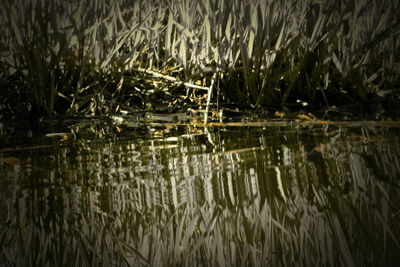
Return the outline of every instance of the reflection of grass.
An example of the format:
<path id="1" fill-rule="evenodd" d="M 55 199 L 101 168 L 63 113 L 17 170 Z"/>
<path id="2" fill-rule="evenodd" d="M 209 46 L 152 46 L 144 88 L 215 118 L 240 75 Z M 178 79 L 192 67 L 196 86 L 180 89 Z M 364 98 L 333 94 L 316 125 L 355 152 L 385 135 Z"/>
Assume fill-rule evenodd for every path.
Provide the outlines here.
<path id="1" fill-rule="evenodd" d="M 43 109 L 49 113 L 60 112 L 104 113 L 120 110 L 120 105 L 134 102 L 143 106 L 150 84 L 143 86 L 143 81 L 134 76 L 141 76 L 139 69 L 146 68 L 153 69 L 157 76 L 209 87 L 213 77 L 218 80 L 219 92 L 227 99 L 260 107 L 270 104 L 285 104 L 297 99 L 320 103 L 339 103 L 353 99 L 367 101 L 367 93 L 388 88 L 394 88 L 399 81 L 398 48 L 399 23 L 397 16 L 400 6 L 392 1 L 313 1 L 225 1 L 116 1 L 112 2 L 95 0 L 82 2 L 53 1 L 49 4 L 44 1 L 6 0 L 3 4 L 0 21 L 1 37 L 1 73 L 2 97 L 0 108 L 15 113 L 26 110 Z M 160 93 L 168 84 L 154 83 L 156 93 Z"/>
<path id="2" fill-rule="evenodd" d="M 61 147 L 57 158 L 48 163 L 55 172 L 45 173 L 40 167 L 45 157 L 29 160 L 30 164 L 17 170 L 20 192 L 9 197 L 8 203 L 19 203 L 7 207 L 9 213 L 6 220 L 2 219 L 0 229 L 0 262 L 18 265 L 59 265 L 186 266 L 194 265 L 231 266 L 235 265 L 258 266 L 353 266 L 387 266 L 399 260 L 398 256 L 400 229 L 398 176 L 400 172 L 398 157 L 400 150 L 397 139 L 374 139 L 375 131 L 362 127 L 363 137 L 369 138 L 370 142 L 348 139 L 350 133 L 359 131 L 343 128 L 324 135 L 303 135 L 298 131 L 287 131 L 283 139 L 272 126 L 268 131 L 257 129 L 255 135 L 242 128 L 243 146 L 264 148 L 239 150 L 236 138 L 231 138 L 228 128 L 226 132 L 209 132 L 210 139 L 223 140 L 216 149 L 205 152 L 202 134 L 187 140 L 171 138 L 179 147 L 148 151 L 151 142 L 138 145 L 126 141 L 112 145 L 102 139 L 99 143 L 81 140 L 80 150 L 72 150 L 71 146 Z M 319 159 L 326 165 L 326 180 L 322 181 L 318 174 Z M 88 164 L 81 169 L 76 167 L 77 156 Z M 180 143 L 191 142 L 192 152 Z M 374 164 L 380 166 L 382 170 L 373 169 Z"/>

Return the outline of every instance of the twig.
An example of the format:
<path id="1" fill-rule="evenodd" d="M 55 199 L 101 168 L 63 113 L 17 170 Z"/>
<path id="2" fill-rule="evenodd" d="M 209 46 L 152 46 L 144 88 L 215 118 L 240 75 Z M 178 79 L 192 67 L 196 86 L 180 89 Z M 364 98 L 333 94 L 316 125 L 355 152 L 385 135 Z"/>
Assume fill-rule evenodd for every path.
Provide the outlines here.
<path id="1" fill-rule="evenodd" d="M 211 83 L 210 87 L 206 87 L 195 85 L 191 83 L 186 82 L 182 82 L 178 80 L 174 77 L 155 72 L 150 70 L 141 68 L 137 68 L 136 70 L 140 72 L 143 72 L 151 75 L 154 77 L 164 79 L 178 84 L 179 85 L 183 84 L 184 86 L 197 89 L 206 90 L 208 91 L 206 109 L 204 115 L 204 124 L 206 125 L 208 121 L 208 115 L 211 98 L 216 79 L 217 79 L 217 72 L 214 72 L 213 77 L 212 75 Z"/>
<path id="2" fill-rule="evenodd" d="M 174 77 L 166 75 L 156 72 L 147 69 L 139 68 L 138 68 L 134 70 L 136 70 L 140 72 L 143 72 L 151 75 L 154 77 L 164 79 L 175 83 L 179 85 L 184 85 L 184 86 L 196 89 L 205 90 L 209 91 L 209 88 L 207 87 L 199 86 L 188 82 L 184 82 L 180 81 Z"/>
<path id="3" fill-rule="evenodd" d="M 208 117 L 209 107 L 211 99 L 212 93 L 215 83 L 215 81 L 217 77 L 217 72 L 215 72 L 212 77 L 211 81 L 211 85 L 210 85 L 208 93 L 207 102 L 206 108 L 204 116 L 204 124 L 206 125 L 208 121 Z"/>

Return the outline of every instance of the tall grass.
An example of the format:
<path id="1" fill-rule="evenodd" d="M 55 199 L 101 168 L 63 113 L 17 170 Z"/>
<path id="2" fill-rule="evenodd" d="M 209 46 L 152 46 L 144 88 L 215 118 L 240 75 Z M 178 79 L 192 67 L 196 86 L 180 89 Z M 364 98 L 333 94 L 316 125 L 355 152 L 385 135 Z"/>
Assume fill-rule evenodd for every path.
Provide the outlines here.
<path id="1" fill-rule="evenodd" d="M 102 112 L 112 99 L 121 94 L 131 95 L 140 93 L 132 89 L 136 83 L 131 78 L 127 79 L 126 72 L 141 67 L 167 72 L 172 67 L 182 67 L 182 72 L 171 74 L 184 81 L 192 82 L 205 78 L 211 98 L 211 84 L 213 75 L 217 81 L 218 94 L 223 100 L 243 103 L 257 107 L 278 103 L 282 106 L 297 100 L 328 105 L 352 100 L 367 101 L 369 93 L 375 93 L 398 87 L 400 74 L 398 50 L 400 46 L 399 38 L 400 24 L 398 17 L 400 6 L 397 2 L 372 0 L 368 1 L 266 1 L 262 0 L 240 1 L 189 0 L 175 1 L 111 1 L 89 0 L 81 2 L 53 1 L 49 4 L 41 0 L 19 1 L 6 0 L 3 6 L 0 22 L 2 32 L 1 57 L 3 95 L 8 99 L 0 103 L 2 109 L 17 110 L 14 98 L 23 99 L 26 105 L 33 104 L 46 109 L 49 114 L 54 112 L 62 101 L 70 111 L 90 112 L 95 113 Z"/>

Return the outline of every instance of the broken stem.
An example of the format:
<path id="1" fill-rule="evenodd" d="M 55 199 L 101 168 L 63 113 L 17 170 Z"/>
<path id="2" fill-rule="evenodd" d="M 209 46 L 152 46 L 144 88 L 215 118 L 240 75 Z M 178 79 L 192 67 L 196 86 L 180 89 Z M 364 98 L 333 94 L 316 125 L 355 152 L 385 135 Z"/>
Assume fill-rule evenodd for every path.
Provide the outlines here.
<path id="1" fill-rule="evenodd" d="M 208 121 L 208 117 L 209 109 L 212 93 L 215 83 L 217 77 L 217 73 L 216 71 L 213 75 L 211 80 L 211 84 L 208 90 L 207 103 L 205 112 L 204 117 L 204 124 L 206 125 Z"/>
<path id="2" fill-rule="evenodd" d="M 187 87 L 197 89 L 210 91 L 208 87 L 199 86 L 188 82 L 184 82 L 180 81 L 174 77 L 166 75 L 149 70 L 148 69 L 138 68 L 137 71 L 146 73 L 151 75 L 154 77 L 164 79 L 175 83 L 179 85 L 183 85 Z"/>

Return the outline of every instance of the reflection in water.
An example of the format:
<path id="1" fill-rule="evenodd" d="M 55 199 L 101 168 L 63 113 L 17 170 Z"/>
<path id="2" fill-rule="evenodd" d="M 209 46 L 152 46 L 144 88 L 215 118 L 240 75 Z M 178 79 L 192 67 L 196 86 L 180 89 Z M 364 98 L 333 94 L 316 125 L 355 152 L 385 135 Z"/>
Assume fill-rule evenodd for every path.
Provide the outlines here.
<path id="1" fill-rule="evenodd" d="M 5 138 L 0 149 L 0 244 L 0 266 L 80 266 L 84 265 L 105 266 L 147 266 L 201 265 L 226 266 L 235 265 L 260 266 L 390 266 L 400 262 L 400 161 L 399 127 L 363 126 L 347 127 L 338 125 L 312 126 L 267 126 L 263 127 L 226 127 L 196 128 L 188 126 L 163 127 L 157 126 L 132 130 L 125 129 L 120 133 L 95 138 L 84 135 L 64 138 L 57 136 L 34 138 L 17 148 L 13 141 Z"/>

